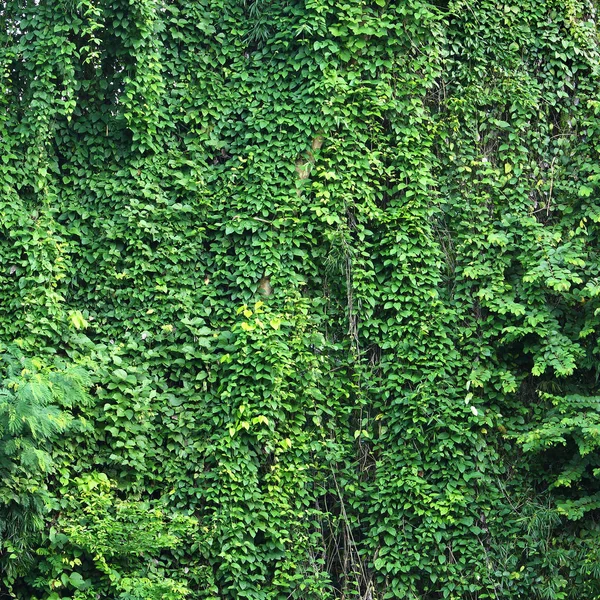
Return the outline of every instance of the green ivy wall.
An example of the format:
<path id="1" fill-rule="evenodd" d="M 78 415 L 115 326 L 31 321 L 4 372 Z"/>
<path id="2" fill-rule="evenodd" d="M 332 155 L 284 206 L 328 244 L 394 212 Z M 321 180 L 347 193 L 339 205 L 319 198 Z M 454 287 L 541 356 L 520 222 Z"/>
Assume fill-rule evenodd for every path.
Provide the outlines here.
<path id="1" fill-rule="evenodd" d="M 21 377 L 85 369 L 92 381 L 76 380 L 90 392 L 76 402 L 59 392 L 53 400 L 72 424 L 53 439 L 39 439 L 54 463 L 37 472 L 7 466 L 3 505 L 7 511 L 44 492 L 37 525 L 0 538 L 0 597 L 28 599 L 194 600 L 589 599 L 600 598 L 600 395 L 598 391 L 600 122 L 599 48 L 596 3 L 591 0 L 372 0 L 4 0 L 0 10 L 0 343 L 34 362 Z"/>

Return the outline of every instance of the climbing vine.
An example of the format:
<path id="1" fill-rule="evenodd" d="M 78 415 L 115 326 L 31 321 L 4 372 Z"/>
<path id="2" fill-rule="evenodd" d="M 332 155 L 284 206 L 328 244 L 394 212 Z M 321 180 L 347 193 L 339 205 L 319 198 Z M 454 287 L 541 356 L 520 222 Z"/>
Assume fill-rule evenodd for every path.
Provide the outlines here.
<path id="1" fill-rule="evenodd" d="M 0 595 L 28 600 L 89 599 L 375 599 L 596 598 L 600 593 L 598 396 L 599 254 L 599 46 L 596 4 L 591 0 L 468 0 L 391 2 L 387 0 L 6 0 L 0 4 L 0 350 L 0 518 Z"/>

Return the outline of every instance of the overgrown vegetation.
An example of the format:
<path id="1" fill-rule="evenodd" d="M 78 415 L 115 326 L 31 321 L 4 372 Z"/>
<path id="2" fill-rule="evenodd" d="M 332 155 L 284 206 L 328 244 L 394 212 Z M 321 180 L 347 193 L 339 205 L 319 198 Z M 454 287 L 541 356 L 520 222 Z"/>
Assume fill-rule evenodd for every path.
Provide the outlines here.
<path id="1" fill-rule="evenodd" d="M 600 597 L 598 326 L 600 322 L 599 191 L 600 80 L 597 9 L 593 0 L 451 0 L 444 2 L 371 0 L 6 0 L 0 4 L 0 345 L 0 597 L 28 600 L 89 599 L 368 600 L 399 599 L 591 599 Z"/>

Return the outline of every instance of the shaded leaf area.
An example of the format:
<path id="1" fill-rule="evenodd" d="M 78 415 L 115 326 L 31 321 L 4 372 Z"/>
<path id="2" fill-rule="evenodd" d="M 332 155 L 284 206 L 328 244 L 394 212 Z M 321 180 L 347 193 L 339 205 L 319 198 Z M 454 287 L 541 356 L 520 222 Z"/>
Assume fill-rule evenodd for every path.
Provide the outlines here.
<path id="1" fill-rule="evenodd" d="M 0 396 L 0 511 L 16 505 L 20 521 L 9 536 L 0 530 L 0 570 L 4 595 L 26 599 L 378 599 L 593 598 L 600 595 L 597 368 L 600 279 L 598 253 L 598 19 L 592 0 L 437 1 L 229 0 L 38 0 L 1 3 L 0 56 L 0 342 L 20 348 L 14 374 L 5 368 Z"/>

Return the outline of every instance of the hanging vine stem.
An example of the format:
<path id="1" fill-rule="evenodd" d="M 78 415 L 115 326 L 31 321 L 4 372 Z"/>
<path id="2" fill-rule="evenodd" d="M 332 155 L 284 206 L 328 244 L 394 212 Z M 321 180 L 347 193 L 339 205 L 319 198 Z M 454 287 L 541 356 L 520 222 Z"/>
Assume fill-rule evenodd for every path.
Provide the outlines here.
<path id="1" fill-rule="evenodd" d="M 345 267 L 346 287 L 348 310 L 348 322 L 349 328 L 348 332 L 353 344 L 354 350 L 357 356 L 359 355 L 360 351 L 358 332 L 358 319 L 354 309 L 353 283 L 352 272 L 352 260 L 349 252 L 345 252 Z"/>
<path id="2" fill-rule="evenodd" d="M 356 357 L 360 356 L 360 347 L 358 327 L 358 316 L 355 310 L 354 295 L 352 249 L 346 240 L 342 235 L 342 245 L 344 257 L 344 263 L 346 290 L 348 313 L 348 331 Z M 350 208 L 346 204 L 345 209 L 349 231 L 356 230 L 356 219 Z"/>
<path id="3" fill-rule="evenodd" d="M 361 600 L 375 600 L 371 578 L 367 574 L 367 572 L 360 558 L 356 541 L 353 532 L 352 526 L 348 517 L 343 497 L 334 471 L 332 469 L 332 477 L 340 505 L 340 511 L 344 525 L 344 532 L 345 540 L 344 547 L 349 549 L 346 555 L 342 557 L 343 564 L 353 566 L 354 563 L 358 567 L 361 579 L 357 582 L 360 594 L 360 589 L 365 589 L 365 594 L 361 596 Z M 346 568 L 343 576 L 348 577 L 348 569 Z M 355 560 L 351 557 L 354 552 Z"/>

